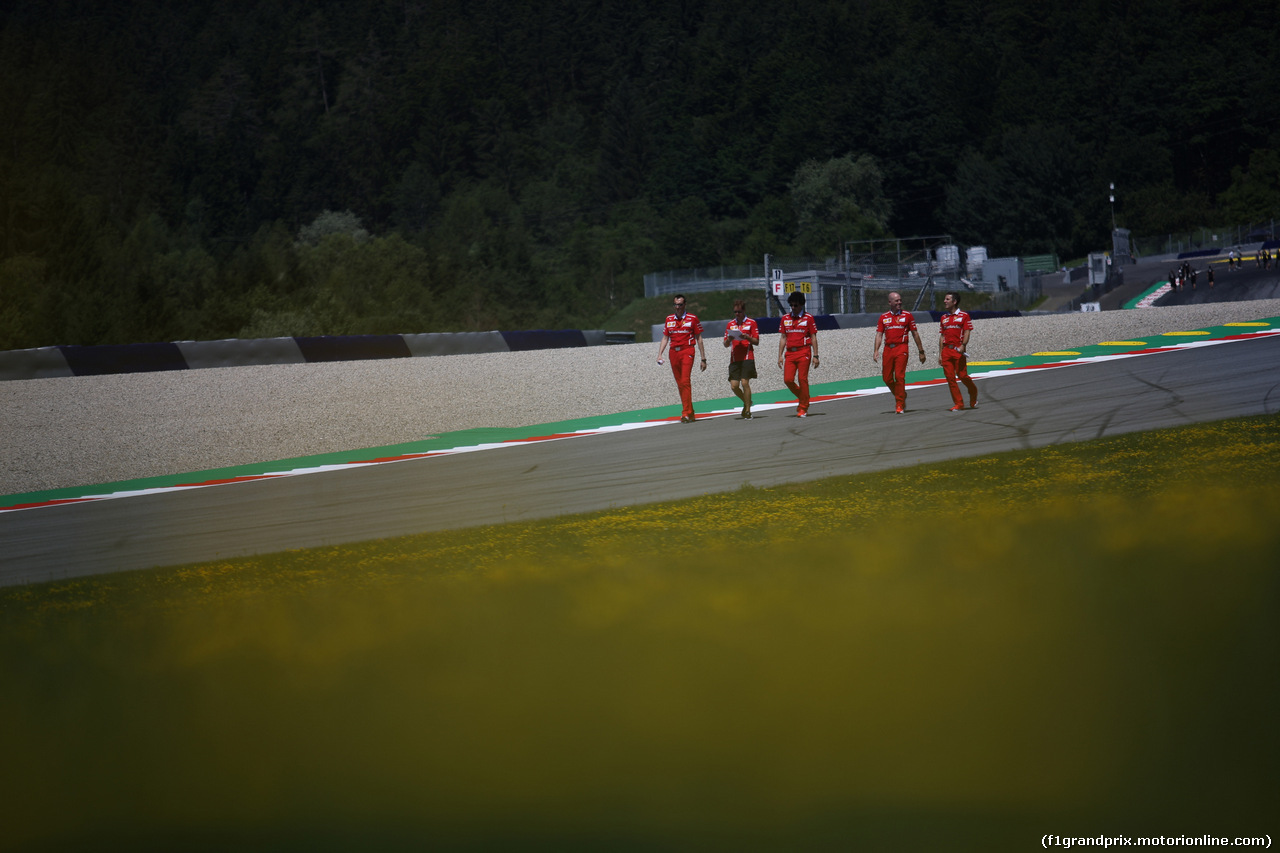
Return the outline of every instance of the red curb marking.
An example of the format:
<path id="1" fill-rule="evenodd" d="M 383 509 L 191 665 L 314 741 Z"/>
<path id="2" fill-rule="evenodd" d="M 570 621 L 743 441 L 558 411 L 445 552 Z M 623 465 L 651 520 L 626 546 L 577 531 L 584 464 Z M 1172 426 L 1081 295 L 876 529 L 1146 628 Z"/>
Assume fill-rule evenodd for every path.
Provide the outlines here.
<path id="1" fill-rule="evenodd" d="M 95 501 L 100 498 L 85 497 L 83 498 L 57 499 L 48 501 L 14 505 L 7 507 L 0 507 L 0 509 L 7 510 L 17 510 L 31 508 L 35 508 Z"/>

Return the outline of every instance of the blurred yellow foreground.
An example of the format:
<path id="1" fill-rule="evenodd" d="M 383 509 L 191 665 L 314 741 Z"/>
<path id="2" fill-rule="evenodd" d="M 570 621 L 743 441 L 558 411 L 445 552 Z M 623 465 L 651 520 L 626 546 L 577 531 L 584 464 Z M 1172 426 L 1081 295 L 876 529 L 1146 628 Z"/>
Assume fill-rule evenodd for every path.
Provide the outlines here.
<path id="1" fill-rule="evenodd" d="M 1246 835 L 1280 831 L 1280 687 L 1280 422 L 1256 418 L 776 489 L 749 489 L 671 504 L 0 591 L 0 727 L 6 742 L 0 768 L 0 850 L 1030 850 L 1045 836 Z"/>

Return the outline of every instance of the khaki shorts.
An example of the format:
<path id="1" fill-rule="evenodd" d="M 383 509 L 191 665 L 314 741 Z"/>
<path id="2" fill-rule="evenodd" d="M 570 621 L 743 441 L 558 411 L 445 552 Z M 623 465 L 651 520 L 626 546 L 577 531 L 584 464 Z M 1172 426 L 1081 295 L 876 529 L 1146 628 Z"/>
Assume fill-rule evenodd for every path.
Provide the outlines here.
<path id="1" fill-rule="evenodd" d="M 758 378 L 754 360 L 744 360 L 738 361 L 731 361 L 729 364 L 729 381 L 735 381 Z"/>

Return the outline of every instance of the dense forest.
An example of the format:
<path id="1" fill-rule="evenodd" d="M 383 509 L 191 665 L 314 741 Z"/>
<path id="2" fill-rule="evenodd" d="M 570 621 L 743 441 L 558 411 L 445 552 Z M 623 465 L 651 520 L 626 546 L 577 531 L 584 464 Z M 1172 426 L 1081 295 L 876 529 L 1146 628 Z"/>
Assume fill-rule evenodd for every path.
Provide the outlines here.
<path id="1" fill-rule="evenodd" d="M 15 0 L 0 21 L 0 348 L 277 335 L 596 327 L 641 293 L 644 272 L 759 261 L 765 251 L 781 256 L 833 256 L 841 240 L 947 233 L 998 254 L 1056 252 L 1065 259 L 1107 247 L 1112 214 L 1107 185 L 1116 183 L 1115 219 L 1137 236 L 1274 217 L 1280 209 L 1280 26 L 1275 4 L 1132 0 L 1056 4 L 1033 0 L 742 0 L 731 5 L 703 0 L 312 0 L 129 0 Z"/>

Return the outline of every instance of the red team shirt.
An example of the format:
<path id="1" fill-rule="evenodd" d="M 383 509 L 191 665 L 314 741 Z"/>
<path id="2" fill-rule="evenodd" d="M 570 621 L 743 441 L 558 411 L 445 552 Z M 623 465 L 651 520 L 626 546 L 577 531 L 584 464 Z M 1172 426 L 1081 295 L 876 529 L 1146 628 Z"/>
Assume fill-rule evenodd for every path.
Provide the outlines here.
<path id="1" fill-rule="evenodd" d="M 957 310 L 954 313 L 943 313 L 940 320 L 942 341 L 944 345 L 958 347 L 962 344 L 964 331 L 974 329 L 968 312 Z"/>
<path id="2" fill-rule="evenodd" d="M 730 361 L 734 362 L 750 360 L 754 360 L 754 352 L 749 340 L 733 340 L 730 352 Z M 740 330 L 746 338 L 759 338 L 757 323 L 752 318 L 744 318 L 740 324 L 735 320 L 730 321 L 726 329 L 726 339 L 729 339 L 728 333 L 735 330 Z"/>
<path id="3" fill-rule="evenodd" d="M 780 331 L 785 337 L 785 347 L 808 346 L 811 342 L 811 337 L 816 334 L 816 323 L 812 315 L 804 312 L 797 320 L 790 312 L 781 317 L 780 326 Z"/>
<path id="4" fill-rule="evenodd" d="M 890 311 L 883 313 L 879 319 L 876 330 L 884 334 L 884 342 L 886 346 L 893 346 L 902 345 L 907 343 L 909 333 L 917 329 L 913 315 L 909 312 L 904 310 L 897 314 Z"/>
<path id="5" fill-rule="evenodd" d="M 682 318 L 678 318 L 675 314 L 669 315 L 665 321 L 664 333 L 670 340 L 670 345 L 673 350 L 677 347 L 684 347 L 694 344 L 693 337 L 702 335 L 702 327 L 697 317 L 687 311 Z"/>

